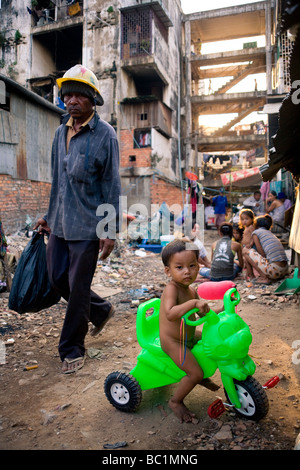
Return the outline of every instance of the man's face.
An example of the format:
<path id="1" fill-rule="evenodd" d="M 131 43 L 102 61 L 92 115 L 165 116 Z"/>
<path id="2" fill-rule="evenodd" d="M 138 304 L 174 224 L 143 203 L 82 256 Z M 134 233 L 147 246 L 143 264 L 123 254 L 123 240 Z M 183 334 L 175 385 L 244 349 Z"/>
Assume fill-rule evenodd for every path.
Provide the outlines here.
<path id="1" fill-rule="evenodd" d="M 255 193 L 254 196 L 255 200 L 258 201 L 260 200 L 261 196 L 261 194 L 259 193 Z"/>
<path id="2" fill-rule="evenodd" d="M 67 112 L 75 119 L 85 120 L 90 116 L 93 110 L 93 104 L 89 98 L 79 93 L 70 93 L 64 95 L 64 103 L 66 104 Z"/>

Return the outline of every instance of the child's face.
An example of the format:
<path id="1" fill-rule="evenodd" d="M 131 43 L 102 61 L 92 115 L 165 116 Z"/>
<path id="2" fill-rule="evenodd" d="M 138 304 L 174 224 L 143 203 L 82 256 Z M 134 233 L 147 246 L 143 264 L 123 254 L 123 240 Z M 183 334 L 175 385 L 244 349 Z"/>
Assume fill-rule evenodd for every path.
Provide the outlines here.
<path id="1" fill-rule="evenodd" d="M 171 258 L 169 262 L 169 266 L 165 266 L 165 271 L 168 276 L 179 285 L 187 287 L 193 283 L 197 277 L 199 269 L 198 260 L 197 261 L 196 251 L 190 250 L 186 250 L 179 253 L 175 253 Z"/>
<path id="2" fill-rule="evenodd" d="M 239 230 L 233 229 L 233 236 L 236 241 L 239 241 L 241 238 L 240 233 L 237 231 Z"/>
<path id="3" fill-rule="evenodd" d="M 242 225 L 246 227 L 250 226 L 253 222 L 252 218 L 245 214 L 241 214 L 240 218 Z"/>

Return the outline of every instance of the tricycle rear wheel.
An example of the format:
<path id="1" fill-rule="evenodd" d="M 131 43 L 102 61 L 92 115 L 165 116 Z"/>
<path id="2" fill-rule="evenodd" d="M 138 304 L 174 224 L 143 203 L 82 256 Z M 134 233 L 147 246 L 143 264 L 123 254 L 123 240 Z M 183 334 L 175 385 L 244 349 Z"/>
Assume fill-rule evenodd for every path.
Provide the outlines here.
<path id="1" fill-rule="evenodd" d="M 240 415 L 247 419 L 251 420 L 258 421 L 267 415 L 269 407 L 268 399 L 265 391 L 258 381 L 252 377 L 248 377 L 245 381 L 239 381 L 234 379 L 235 386 L 239 399 L 241 403 L 241 408 L 234 408 L 235 412 Z M 225 394 L 231 405 L 230 399 L 225 389 Z"/>
<path id="2" fill-rule="evenodd" d="M 108 375 L 105 381 L 104 386 L 104 390 L 107 398 L 112 405 L 120 411 L 131 412 L 135 411 L 139 405 L 141 401 L 142 397 L 142 392 L 139 384 L 135 378 L 129 374 L 124 373 L 117 371 Z"/>

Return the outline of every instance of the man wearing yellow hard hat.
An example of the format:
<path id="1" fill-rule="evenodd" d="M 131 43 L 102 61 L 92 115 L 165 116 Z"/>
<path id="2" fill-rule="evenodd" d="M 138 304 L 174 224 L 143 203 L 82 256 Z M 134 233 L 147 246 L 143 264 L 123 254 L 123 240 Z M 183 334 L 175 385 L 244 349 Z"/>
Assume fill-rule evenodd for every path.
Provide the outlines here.
<path id="1" fill-rule="evenodd" d="M 65 104 L 67 113 L 56 131 L 52 148 L 52 167 L 53 177 L 48 212 L 44 217 L 38 220 L 35 228 L 39 227 L 50 232 L 47 248 L 47 262 L 50 281 L 54 287 L 67 301 L 66 313 L 59 343 L 59 352 L 62 363 L 62 372 L 67 374 L 78 370 L 84 365 L 85 351 L 84 343 L 90 321 L 93 325 L 91 335 L 97 336 L 114 313 L 113 306 L 90 289 L 100 250 L 100 259 L 106 259 L 112 252 L 119 226 L 119 202 L 121 191 L 119 172 L 119 148 L 115 130 L 106 122 L 101 119 L 96 110 L 96 105 L 102 106 L 104 102 L 99 89 L 98 81 L 94 73 L 79 63 L 66 72 L 63 77 L 57 80 L 61 98 Z"/>
<path id="2" fill-rule="evenodd" d="M 86 95 L 94 99 L 97 105 L 101 106 L 105 103 L 100 93 L 99 88 L 98 80 L 93 72 L 82 65 L 78 64 L 73 67 L 66 72 L 62 78 L 57 79 L 57 84 L 61 92 L 62 96 L 67 93 L 73 90 L 80 90 L 86 93 Z"/>

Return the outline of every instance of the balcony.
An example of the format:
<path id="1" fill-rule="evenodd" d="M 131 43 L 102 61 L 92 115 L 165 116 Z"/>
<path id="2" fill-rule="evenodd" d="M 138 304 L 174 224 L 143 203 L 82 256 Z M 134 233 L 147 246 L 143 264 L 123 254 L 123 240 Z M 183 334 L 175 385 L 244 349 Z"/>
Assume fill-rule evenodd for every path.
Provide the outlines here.
<path id="1" fill-rule="evenodd" d="M 139 5 L 136 7 L 129 7 L 121 9 L 121 61 L 122 68 L 130 74 L 135 79 L 158 81 L 164 84 L 168 84 L 168 76 L 167 72 L 168 68 L 168 27 L 172 25 L 171 21 L 163 8 L 159 2 L 147 2 L 149 3 Z"/>
<path id="2" fill-rule="evenodd" d="M 41 0 L 36 0 L 35 5 L 31 7 L 32 22 L 32 26 L 37 29 L 41 27 L 43 28 L 50 25 L 55 26 L 55 24 L 62 22 L 70 21 L 74 22 L 82 22 L 83 12 L 83 1 L 65 0 L 57 0 L 55 6 L 53 2 L 48 2 L 50 6 L 47 8 L 43 8 L 46 3 Z"/>
<path id="3" fill-rule="evenodd" d="M 171 121 L 172 123 L 172 110 L 162 102 L 154 99 L 153 101 L 143 102 L 141 98 L 137 97 L 135 98 L 127 98 L 121 103 L 122 107 L 122 113 L 124 117 L 123 123 L 124 121 L 125 128 L 144 129 L 149 129 L 154 128 L 163 135 L 168 138 L 170 138 L 172 134 Z"/>
<path id="4" fill-rule="evenodd" d="M 52 2 L 45 0 L 35 0 L 34 4 L 31 8 L 32 24 L 31 30 L 32 38 L 32 56 L 30 80 L 32 89 L 40 95 L 52 100 L 54 97 L 53 85 L 57 76 L 62 76 L 64 72 L 76 63 L 82 63 L 83 20 L 83 1 L 65 0 L 57 0 Z M 50 5 L 45 9 L 45 5 Z"/>

